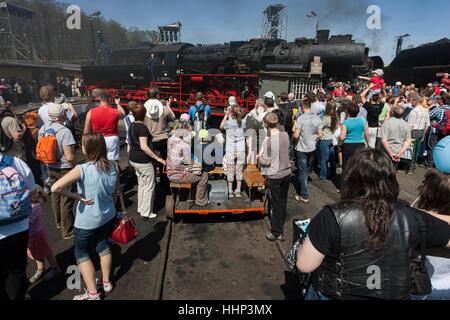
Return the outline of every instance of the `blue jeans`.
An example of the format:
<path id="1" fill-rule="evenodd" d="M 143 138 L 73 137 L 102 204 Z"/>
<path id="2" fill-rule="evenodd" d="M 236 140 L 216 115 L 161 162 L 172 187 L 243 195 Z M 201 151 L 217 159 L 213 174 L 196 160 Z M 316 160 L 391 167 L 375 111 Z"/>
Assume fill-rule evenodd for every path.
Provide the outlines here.
<path id="1" fill-rule="evenodd" d="M 442 290 L 435 290 L 434 288 L 431 294 L 432 295 L 424 296 L 414 296 L 413 295 L 412 300 L 430 300 L 428 301 L 450 300 L 450 289 Z"/>
<path id="2" fill-rule="evenodd" d="M 315 152 L 306 153 L 297 151 L 297 160 L 298 172 L 298 176 L 300 187 L 300 196 L 304 199 L 309 199 L 308 182 L 309 173 L 312 163 Z"/>
<path id="3" fill-rule="evenodd" d="M 330 178 L 333 180 L 336 176 L 336 168 L 335 149 L 332 140 L 321 140 L 319 144 L 320 154 L 321 169 L 320 174 L 320 179 L 325 181 L 328 177 L 328 162 L 330 165 Z"/>
<path id="4" fill-rule="evenodd" d="M 75 257 L 78 264 L 90 261 L 90 250 L 92 243 L 100 257 L 109 255 L 111 252 L 110 247 L 108 242 L 108 238 L 112 229 L 112 221 L 99 228 L 94 230 L 86 230 L 74 228 L 74 233 L 75 241 L 74 245 L 75 251 Z"/>
<path id="5" fill-rule="evenodd" d="M 305 298 L 306 301 L 329 301 L 330 299 L 320 294 L 319 294 L 311 287 L 308 291 L 308 292 Z"/>

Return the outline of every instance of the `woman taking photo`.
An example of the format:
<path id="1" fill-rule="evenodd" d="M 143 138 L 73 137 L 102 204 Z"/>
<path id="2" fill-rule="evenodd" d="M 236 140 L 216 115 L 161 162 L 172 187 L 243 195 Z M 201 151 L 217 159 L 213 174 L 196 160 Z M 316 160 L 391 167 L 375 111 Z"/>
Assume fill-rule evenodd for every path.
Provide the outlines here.
<path id="1" fill-rule="evenodd" d="M 223 160 L 224 170 L 227 177 L 228 189 L 229 198 L 241 198 L 241 196 L 244 166 L 246 161 L 246 144 L 245 133 L 246 123 L 243 119 L 243 114 L 241 108 L 236 105 L 231 107 L 226 111 L 222 122 L 220 126 L 220 130 L 225 130 L 226 134 L 226 152 Z M 236 180 L 236 190 L 233 191 L 233 184 Z"/>
<path id="2" fill-rule="evenodd" d="M 313 300 L 327 300 L 331 299 L 342 300 L 365 299 L 406 300 L 411 298 L 411 275 L 412 251 L 420 248 L 420 231 L 419 224 L 420 214 L 426 220 L 428 227 L 426 243 L 428 248 L 450 248 L 450 225 L 436 218 L 404 205 L 398 201 L 399 185 L 396 179 L 396 171 L 392 162 L 384 152 L 375 149 L 360 151 L 351 159 L 344 177 L 341 203 L 324 208 L 311 222 L 308 232 L 309 237 L 298 251 L 297 266 L 300 271 L 306 273 L 312 273 L 313 284 L 306 299 Z M 374 270 L 379 270 L 377 282 L 370 289 L 367 284 L 373 282 Z"/>
<path id="3" fill-rule="evenodd" d="M 76 167 L 52 186 L 52 192 L 61 192 L 66 196 L 79 201 L 76 214 L 75 223 L 75 257 L 83 278 L 86 284 L 87 290 L 85 294 L 74 297 L 74 300 L 100 300 L 100 294 L 97 289 L 94 266 L 89 255 L 91 247 L 94 246 L 100 258 L 102 274 L 102 286 L 105 293 L 109 293 L 114 289 L 110 281 L 110 276 L 112 265 L 112 257 L 108 239 L 111 229 L 111 224 L 116 215 L 116 210 L 114 206 L 114 195 L 118 180 L 115 164 L 107 160 L 107 150 L 105 140 L 100 133 L 88 133 L 82 136 L 82 148 L 86 163 Z M 64 187 L 78 181 L 78 195 L 67 191 Z"/>
<path id="4" fill-rule="evenodd" d="M 326 181 L 329 176 L 332 181 L 336 178 L 336 165 L 335 148 L 333 142 L 333 138 L 335 133 L 338 128 L 338 120 L 336 104 L 333 102 L 327 102 L 326 107 L 325 114 L 322 120 L 322 132 L 323 133 L 319 134 L 320 138 L 319 146 L 320 154 L 321 171 L 320 172 L 320 179 L 322 182 Z"/>
<path id="5" fill-rule="evenodd" d="M 359 107 L 356 103 L 352 102 L 347 102 L 347 119 L 342 123 L 341 130 L 341 134 L 340 139 L 345 142 L 342 147 L 343 157 L 343 170 L 347 170 L 347 165 L 351 157 L 359 150 L 363 149 L 368 146 L 367 142 L 369 137 L 369 128 L 366 120 L 358 116 L 359 112 Z"/>
<path id="6" fill-rule="evenodd" d="M 156 161 L 165 166 L 165 161 L 157 156 L 152 150 L 152 137 L 147 127 L 144 123 L 147 113 L 147 109 L 141 105 L 138 105 L 131 110 L 135 120 L 131 125 L 129 133 L 130 141 L 130 151 L 129 158 L 131 166 L 134 168 L 138 179 L 138 213 L 144 218 L 153 219 L 157 217 L 153 210 L 156 183 L 155 170 L 152 161 Z"/>

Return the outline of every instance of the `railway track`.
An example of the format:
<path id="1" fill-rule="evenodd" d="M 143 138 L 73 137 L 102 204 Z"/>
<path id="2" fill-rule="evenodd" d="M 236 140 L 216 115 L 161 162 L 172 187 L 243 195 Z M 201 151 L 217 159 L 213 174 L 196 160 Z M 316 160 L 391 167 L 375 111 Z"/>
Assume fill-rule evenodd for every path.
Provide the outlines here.
<path id="1" fill-rule="evenodd" d="M 284 250 L 281 244 L 269 242 L 265 239 L 265 234 L 268 230 L 269 219 L 252 219 L 237 221 L 220 218 L 218 222 L 189 221 L 176 223 L 169 221 L 166 227 L 165 235 L 161 242 L 161 254 L 154 295 L 155 300 L 173 299 L 177 300 L 218 299 L 284 299 L 280 286 L 284 283 L 284 274 L 287 270 L 284 260 Z"/>

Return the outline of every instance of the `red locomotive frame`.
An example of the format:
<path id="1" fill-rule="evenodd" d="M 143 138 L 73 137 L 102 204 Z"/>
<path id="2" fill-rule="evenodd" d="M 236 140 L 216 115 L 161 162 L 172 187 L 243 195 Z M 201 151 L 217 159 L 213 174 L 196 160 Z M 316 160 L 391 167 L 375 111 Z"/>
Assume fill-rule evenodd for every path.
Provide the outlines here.
<path id="1" fill-rule="evenodd" d="M 255 74 L 177 74 L 179 82 L 171 82 L 157 81 L 149 83 L 149 88 L 129 89 L 103 88 L 112 92 L 113 96 L 121 98 L 123 106 L 130 101 L 134 101 L 142 103 L 148 100 L 148 92 L 150 87 L 159 88 L 161 98 L 169 101 L 173 111 L 179 113 L 187 113 L 190 107 L 196 103 L 195 96 L 197 92 L 203 92 L 206 104 L 211 106 L 213 116 L 222 116 L 224 113 L 224 108 L 228 106 L 228 100 L 230 96 L 236 96 L 239 105 L 248 111 L 254 108 L 258 96 L 259 76 Z M 90 92 L 94 89 L 100 87 L 99 85 L 90 85 L 88 88 Z M 244 98 L 242 94 L 246 88 L 248 88 Z"/>

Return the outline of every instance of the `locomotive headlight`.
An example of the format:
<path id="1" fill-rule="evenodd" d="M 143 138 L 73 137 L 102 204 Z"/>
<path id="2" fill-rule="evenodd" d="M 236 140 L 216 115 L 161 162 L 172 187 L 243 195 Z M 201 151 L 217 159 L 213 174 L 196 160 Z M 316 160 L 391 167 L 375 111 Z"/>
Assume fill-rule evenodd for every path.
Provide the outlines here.
<path id="1" fill-rule="evenodd" d="M 164 76 L 167 77 L 169 75 L 166 73 L 164 73 Z"/>

